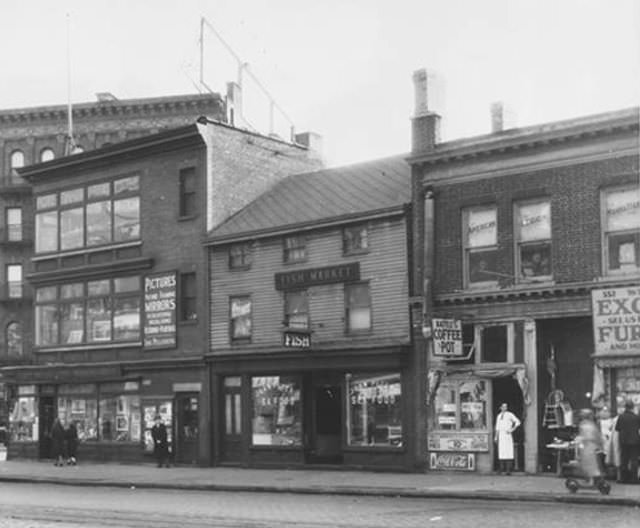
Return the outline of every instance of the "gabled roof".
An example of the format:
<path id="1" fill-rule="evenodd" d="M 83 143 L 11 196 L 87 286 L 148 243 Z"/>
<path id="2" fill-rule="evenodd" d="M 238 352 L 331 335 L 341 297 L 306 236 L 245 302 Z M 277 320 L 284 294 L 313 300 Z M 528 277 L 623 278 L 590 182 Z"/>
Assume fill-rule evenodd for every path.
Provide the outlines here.
<path id="1" fill-rule="evenodd" d="M 236 240 L 269 236 L 295 230 L 315 228 L 340 222 L 401 212 L 411 199 L 410 166 L 406 163 L 406 154 L 347 166 L 288 176 L 209 233 L 208 244 L 227 243 Z"/>

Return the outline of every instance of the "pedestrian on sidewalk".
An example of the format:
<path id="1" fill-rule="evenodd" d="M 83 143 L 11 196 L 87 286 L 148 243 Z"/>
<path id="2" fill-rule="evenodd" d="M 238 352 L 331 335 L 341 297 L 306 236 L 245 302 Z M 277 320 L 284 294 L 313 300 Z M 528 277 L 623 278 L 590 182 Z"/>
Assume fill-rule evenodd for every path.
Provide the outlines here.
<path id="1" fill-rule="evenodd" d="M 160 415 L 155 416 L 155 423 L 151 430 L 151 433 L 154 445 L 154 455 L 156 459 L 158 468 L 164 465 L 168 468 L 169 467 L 168 456 L 168 439 L 167 430 Z"/>
<path id="2" fill-rule="evenodd" d="M 634 411 L 635 404 L 630 399 L 625 402 L 625 410 L 618 418 L 615 429 L 619 434 L 621 473 L 621 482 L 634 483 L 638 483 L 638 459 L 640 456 L 640 418 Z"/>
<path id="3" fill-rule="evenodd" d="M 77 462 L 78 434 L 76 425 L 75 421 L 71 421 L 68 426 L 65 432 L 65 436 L 67 453 L 67 464 L 76 466 Z"/>
<path id="4" fill-rule="evenodd" d="M 500 474 L 505 473 L 510 476 L 512 470 L 514 458 L 514 446 L 512 434 L 522 422 L 512 413 L 508 409 L 507 403 L 502 403 L 500 407 L 500 411 L 496 419 L 494 435 L 494 440 L 497 444 L 498 451 L 499 469 Z"/>
<path id="5" fill-rule="evenodd" d="M 64 466 L 65 444 L 65 430 L 63 425 L 58 417 L 55 418 L 51 431 L 51 451 L 55 466 Z"/>
<path id="6" fill-rule="evenodd" d="M 590 409 L 582 409 L 579 414 L 580 420 L 579 424 L 578 435 L 575 440 L 579 447 L 578 452 L 578 458 L 579 466 L 584 477 L 588 479 L 591 486 L 596 478 L 602 477 L 602 472 L 600 455 L 603 451 L 603 440 L 601 432 L 595 423 L 593 411 Z"/>

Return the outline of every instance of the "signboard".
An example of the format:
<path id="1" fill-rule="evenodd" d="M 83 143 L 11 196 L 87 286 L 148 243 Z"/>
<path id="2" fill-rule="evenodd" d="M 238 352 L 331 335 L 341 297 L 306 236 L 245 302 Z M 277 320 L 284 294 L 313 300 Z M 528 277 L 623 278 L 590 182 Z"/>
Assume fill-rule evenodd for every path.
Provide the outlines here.
<path id="1" fill-rule="evenodd" d="M 471 471 L 475 471 L 475 455 L 472 453 L 464 453 L 430 452 L 430 469 L 439 470 L 450 470 Z"/>
<path id="2" fill-rule="evenodd" d="M 275 274 L 275 286 L 276 290 L 284 290 L 304 288 L 311 286 L 343 282 L 358 281 L 360 278 L 360 270 L 358 262 L 348 264 L 309 269 L 278 273 Z"/>
<path id="3" fill-rule="evenodd" d="M 472 433 L 450 432 L 429 433 L 428 440 L 428 449 L 431 451 L 449 451 L 447 452 L 458 451 L 488 452 L 490 444 L 489 441 L 489 433 Z"/>
<path id="4" fill-rule="evenodd" d="M 443 357 L 459 357 L 463 356 L 462 332 L 462 324 L 460 320 L 434 318 L 432 320 L 433 352 L 434 356 Z"/>
<path id="5" fill-rule="evenodd" d="M 173 271 L 145 276 L 144 282 L 144 348 L 176 348 L 176 325 L 177 273 Z"/>
<path id="6" fill-rule="evenodd" d="M 285 330 L 283 334 L 283 346 L 290 348 L 310 348 L 311 344 L 310 334 L 307 332 L 298 332 L 289 330 Z"/>
<path id="7" fill-rule="evenodd" d="M 640 354 L 640 287 L 626 287 L 624 288 L 598 289 L 592 291 L 592 306 L 595 352 L 596 356 Z"/>

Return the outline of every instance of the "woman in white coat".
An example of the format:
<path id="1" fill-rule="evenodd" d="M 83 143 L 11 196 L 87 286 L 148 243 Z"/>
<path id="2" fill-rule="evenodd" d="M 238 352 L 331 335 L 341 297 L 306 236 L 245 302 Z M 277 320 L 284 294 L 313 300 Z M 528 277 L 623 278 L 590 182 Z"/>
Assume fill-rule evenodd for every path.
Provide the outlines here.
<path id="1" fill-rule="evenodd" d="M 514 414 L 509 411 L 507 403 L 502 403 L 496 420 L 494 436 L 494 440 L 497 444 L 498 451 L 499 469 L 500 473 L 504 472 L 510 476 L 514 458 L 514 447 L 512 433 L 520 426 L 521 422 Z"/>

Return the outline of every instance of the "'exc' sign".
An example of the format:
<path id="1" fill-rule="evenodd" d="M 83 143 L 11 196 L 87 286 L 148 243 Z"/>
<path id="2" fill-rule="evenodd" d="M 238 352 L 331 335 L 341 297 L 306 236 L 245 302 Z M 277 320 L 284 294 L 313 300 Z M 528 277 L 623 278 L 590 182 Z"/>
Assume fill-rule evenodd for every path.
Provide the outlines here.
<path id="1" fill-rule="evenodd" d="M 640 287 L 601 289 L 592 291 L 592 304 L 595 350 L 596 355 L 629 354 L 640 354 Z"/>

